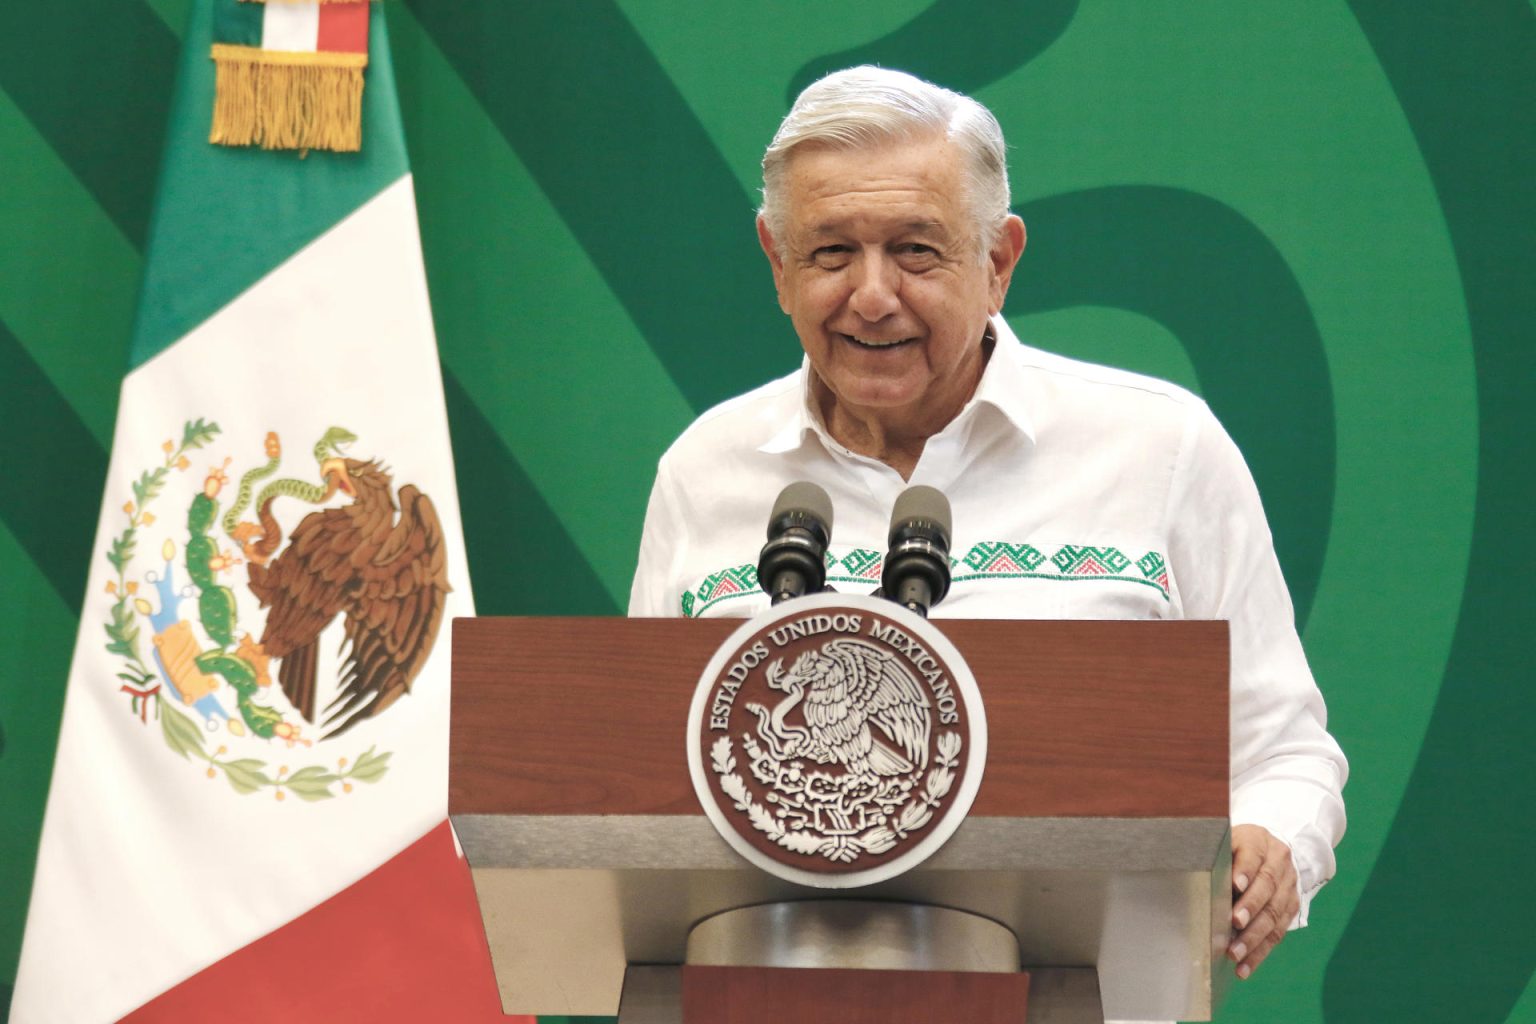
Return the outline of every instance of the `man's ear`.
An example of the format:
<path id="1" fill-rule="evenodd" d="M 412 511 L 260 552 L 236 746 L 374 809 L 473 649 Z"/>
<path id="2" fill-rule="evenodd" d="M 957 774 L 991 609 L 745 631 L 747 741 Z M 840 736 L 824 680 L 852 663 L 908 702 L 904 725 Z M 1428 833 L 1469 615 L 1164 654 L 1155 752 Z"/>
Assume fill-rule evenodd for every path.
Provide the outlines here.
<path id="1" fill-rule="evenodd" d="M 1013 272 L 1026 246 L 1027 235 L 1024 223 L 1018 216 L 1011 214 L 1005 220 L 997 239 L 988 254 L 988 262 L 991 273 L 990 292 L 990 314 L 995 315 L 1001 311 Z"/>
<path id="2" fill-rule="evenodd" d="M 785 295 L 785 275 L 783 258 L 765 219 L 760 213 L 756 220 L 757 233 L 760 245 L 770 263 L 780 307 L 787 315 L 790 311 Z"/>

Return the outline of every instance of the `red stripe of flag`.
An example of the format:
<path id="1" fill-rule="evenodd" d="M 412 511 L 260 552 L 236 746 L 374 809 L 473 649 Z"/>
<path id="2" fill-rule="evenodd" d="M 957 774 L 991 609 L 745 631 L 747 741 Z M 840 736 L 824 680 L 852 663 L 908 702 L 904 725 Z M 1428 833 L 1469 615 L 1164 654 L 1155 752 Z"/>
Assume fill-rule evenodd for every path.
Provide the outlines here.
<path id="1" fill-rule="evenodd" d="M 321 52 L 335 52 L 366 53 L 368 49 L 369 2 L 332 2 L 319 4 L 319 13 L 317 50 Z"/>
<path id="2" fill-rule="evenodd" d="M 331 1024 L 342 1021 L 366 1021 L 370 1024 L 418 1024 L 424 1020 L 476 1024 L 537 1024 L 534 1016 L 504 1016 L 468 867 L 459 857 L 446 821 L 369 875 L 288 924 L 228 956 L 123 1018 L 122 1024 L 184 1024 L 191 1021 L 218 1021 L 224 1024 Z"/>

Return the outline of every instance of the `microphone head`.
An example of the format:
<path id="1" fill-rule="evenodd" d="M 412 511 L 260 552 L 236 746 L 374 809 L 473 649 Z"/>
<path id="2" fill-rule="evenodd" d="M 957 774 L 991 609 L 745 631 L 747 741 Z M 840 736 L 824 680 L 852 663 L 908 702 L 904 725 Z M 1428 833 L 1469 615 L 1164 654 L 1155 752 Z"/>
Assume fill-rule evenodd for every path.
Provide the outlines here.
<path id="1" fill-rule="evenodd" d="M 809 481 L 799 481 L 786 486 L 779 495 L 774 505 L 768 521 L 768 535 L 771 540 L 784 526 L 775 526 L 788 518 L 793 525 L 820 524 L 824 535 L 820 540 L 824 546 L 832 535 L 833 509 L 830 497 L 822 487 Z"/>
<path id="2" fill-rule="evenodd" d="M 899 495 L 894 504 L 891 517 L 888 544 L 894 545 L 913 529 L 935 531 L 940 535 L 942 546 L 947 550 L 950 542 L 952 527 L 952 516 L 950 503 L 944 494 L 935 488 L 924 485 L 916 485 L 908 488 Z"/>
<path id="3" fill-rule="evenodd" d="M 772 509 L 767 528 L 767 542 L 761 550 L 758 565 L 759 586 L 771 596 L 773 603 L 820 591 L 825 584 L 825 557 L 832 526 L 832 502 L 825 490 L 816 484 L 801 481 L 791 484 L 782 490 Z"/>

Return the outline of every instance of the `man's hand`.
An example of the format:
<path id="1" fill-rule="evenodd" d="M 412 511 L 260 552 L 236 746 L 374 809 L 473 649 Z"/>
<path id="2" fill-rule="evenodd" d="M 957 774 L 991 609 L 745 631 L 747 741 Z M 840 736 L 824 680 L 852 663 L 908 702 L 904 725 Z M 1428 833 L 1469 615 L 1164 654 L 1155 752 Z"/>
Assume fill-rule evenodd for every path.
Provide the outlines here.
<path id="1" fill-rule="evenodd" d="M 1259 825 L 1239 825 L 1232 828 L 1234 906 L 1232 920 L 1234 936 L 1228 950 L 1228 957 L 1235 962 L 1237 976 L 1245 980 L 1285 935 L 1300 906 L 1297 890 L 1297 876 L 1289 847 Z"/>

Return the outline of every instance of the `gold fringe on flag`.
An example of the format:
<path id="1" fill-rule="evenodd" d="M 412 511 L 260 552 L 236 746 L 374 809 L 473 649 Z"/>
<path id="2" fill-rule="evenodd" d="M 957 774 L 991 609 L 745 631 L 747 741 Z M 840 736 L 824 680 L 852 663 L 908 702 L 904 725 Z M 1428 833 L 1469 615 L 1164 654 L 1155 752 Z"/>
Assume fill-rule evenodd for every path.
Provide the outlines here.
<path id="1" fill-rule="evenodd" d="M 240 0 L 240 2 L 255 3 L 264 3 L 271 2 L 280 4 L 285 3 L 300 4 L 298 3 L 317 2 L 322 4 L 335 3 L 366 3 L 370 0 Z"/>
<path id="2" fill-rule="evenodd" d="M 265 149 L 359 151 L 361 143 L 361 101 L 366 53 L 268 51 L 253 47 L 214 43 L 211 53 L 216 65 L 215 96 L 210 142 L 232 146 L 259 146 Z"/>

